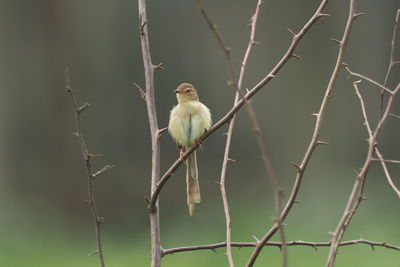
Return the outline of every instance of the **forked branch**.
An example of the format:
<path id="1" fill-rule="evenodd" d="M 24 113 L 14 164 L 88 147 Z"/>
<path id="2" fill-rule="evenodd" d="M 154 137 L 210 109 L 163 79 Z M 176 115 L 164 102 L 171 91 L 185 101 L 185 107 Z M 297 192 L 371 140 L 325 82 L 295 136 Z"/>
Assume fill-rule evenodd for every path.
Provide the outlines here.
<path id="1" fill-rule="evenodd" d="M 86 144 L 81 128 L 81 124 L 80 121 L 82 112 L 86 110 L 89 106 L 89 104 L 85 103 L 80 107 L 78 103 L 72 89 L 68 67 L 66 67 L 64 71 L 65 81 L 65 90 L 69 95 L 71 99 L 72 104 L 75 115 L 75 125 L 76 129 L 75 133 L 74 133 L 78 140 L 81 148 L 83 158 L 85 162 L 86 172 L 87 176 L 88 190 L 88 197 L 87 204 L 89 207 L 92 217 L 93 222 L 95 229 L 96 243 L 97 249 L 88 255 L 98 254 L 99 260 L 102 267 L 106 267 L 105 263 L 102 245 L 101 236 L 101 225 L 105 222 L 104 218 L 99 216 L 96 205 L 95 198 L 94 181 L 95 177 L 111 168 L 113 166 L 108 165 L 102 169 L 96 172 L 92 171 L 91 161 L 96 155 L 89 153 Z"/>

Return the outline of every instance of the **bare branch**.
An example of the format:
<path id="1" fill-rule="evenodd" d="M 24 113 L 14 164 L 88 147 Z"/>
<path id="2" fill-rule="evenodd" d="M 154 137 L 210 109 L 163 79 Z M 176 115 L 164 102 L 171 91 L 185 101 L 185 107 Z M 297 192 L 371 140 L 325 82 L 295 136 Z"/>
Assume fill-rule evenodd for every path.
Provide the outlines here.
<path id="1" fill-rule="evenodd" d="M 376 161 L 388 163 L 400 164 L 400 160 L 392 160 L 382 159 L 372 158 L 373 161 Z"/>
<path id="2" fill-rule="evenodd" d="M 214 250 L 218 248 L 226 247 L 226 242 L 221 242 L 212 244 L 191 246 L 172 248 L 163 250 L 162 256 L 183 252 L 191 251 L 204 250 Z M 395 250 L 400 252 L 400 246 L 393 245 L 386 242 L 381 242 L 373 241 L 362 239 L 358 239 L 354 240 L 350 240 L 341 242 L 340 241 L 339 246 L 348 246 L 360 244 L 364 244 L 368 245 L 372 247 L 381 247 Z M 324 242 L 316 242 L 304 241 L 298 240 L 300 241 L 287 241 L 286 244 L 288 246 L 306 246 L 311 247 L 315 249 L 318 247 L 330 247 L 330 241 Z M 257 244 L 257 242 L 232 242 L 230 246 L 239 248 L 250 247 L 255 247 Z M 272 246 L 280 248 L 284 245 L 280 242 L 269 241 L 263 245 L 266 246 Z"/>
<path id="3" fill-rule="evenodd" d="M 217 25 L 213 23 L 211 19 L 207 13 L 206 12 L 203 6 L 202 0 L 197 0 L 198 8 L 199 8 L 202 15 L 206 21 L 212 31 L 216 37 L 218 42 L 220 46 L 223 50 L 226 58 L 227 58 L 228 62 L 228 67 L 230 78 L 231 79 L 229 82 L 230 84 L 237 85 L 237 81 L 230 55 L 231 51 L 226 45 L 224 40 L 218 29 Z"/>
<path id="4" fill-rule="evenodd" d="M 348 72 L 349 74 L 353 76 L 358 77 L 367 81 L 379 87 L 383 90 L 390 94 L 391 95 L 393 94 L 392 90 L 388 89 L 386 86 L 379 83 L 375 81 L 370 78 L 358 73 L 352 72 L 349 67 L 345 64 L 345 68 Z"/>
<path id="5" fill-rule="evenodd" d="M 75 124 L 76 129 L 75 134 L 80 144 L 83 158 L 85 162 L 87 176 L 88 190 L 88 199 L 87 203 L 89 207 L 92 217 L 93 222 L 95 227 L 95 232 L 97 249 L 95 251 L 99 258 L 100 264 L 102 267 L 106 267 L 105 263 L 101 239 L 101 225 L 105 221 L 98 214 L 95 199 L 94 182 L 93 177 L 98 175 L 92 173 L 91 160 L 94 156 L 89 153 L 82 133 L 80 121 L 81 116 L 82 112 L 88 108 L 90 104 L 86 103 L 80 107 L 78 104 L 76 98 L 73 92 L 70 80 L 69 71 L 67 66 L 64 71 L 65 81 L 65 87 L 66 91 L 70 96 L 73 107 L 75 114 Z"/>
<path id="6" fill-rule="evenodd" d="M 395 115 L 397 114 L 390 113 L 389 116 L 393 116 L 392 117 L 400 119 L 400 115 Z"/>
<path id="7" fill-rule="evenodd" d="M 146 11 L 146 0 L 138 0 L 139 26 L 145 75 L 146 93 L 146 101 L 151 137 L 152 160 L 151 183 L 151 196 L 154 196 L 160 177 L 160 153 L 159 132 L 156 109 L 154 83 L 154 70 L 161 67 L 162 65 L 155 66 L 152 64 L 149 44 L 148 29 L 148 23 Z M 161 264 L 161 254 L 160 233 L 159 212 L 156 206 L 158 201 L 155 199 L 152 209 L 149 209 L 151 236 L 151 267 L 159 267 Z"/>
<path id="8" fill-rule="evenodd" d="M 367 127 L 370 137 L 368 141 L 368 152 L 361 169 L 357 176 L 342 216 L 332 236 L 331 242 L 332 242 L 327 260 L 327 267 L 333 266 L 336 256 L 338 248 L 338 245 L 347 227 L 363 199 L 364 199 L 363 194 L 366 177 L 370 166 L 372 162 L 373 154 L 376 150 L 376 141 L 384 123 L 388 117 L 396 95 L 400 89 L 400 83 L 399 83 L 389 98 L 385 109 L 374 131 L 371 130 L 367 119 L 365 123 Z M 363 99 L 359 97 L 363 112 L 364 118 L 366 115 Z M 356 81 L 354 84 L 355 90 L 359 93 Z M 381 156 L 380 153 L 377 153 L 378 157 Z"/>
<path id="9" fill-rule="evenodd" d="M 399 63 L 399 62 L 395 60 L 395 49 L 396 37 L 399 23 L 400 19 L 400 9 L 398 9 L 396 14 L 395 21 L 393 29 L 393 34 L 391 42 L 391 46 L 389 60 L 388 68 L 386 74 L 383 85 L 387 87 L 388 80 L 394 66 Z M 383 112 L 384 98 L 384 92 L 382 89 L 381 94 L 381 113 Z"/>
<path id="10" fill-rule="evenodd" d="M 395 161 L 391 160 L 391 161 L 384 160 L 382 155 L 379 150 L 377 146 L 375 144 L 374 151 L 376 155 L 377 155 L 378 159 L 374 159 L 371 155 L 371 161 L 377 160 L 380 162 L 388 182 L 392 189 L 397 195 L 399 198 L 400 196 L 400 191 L 396 186 L 393 181 L 386 165 L 386 162 L 395 163 L 400 163 L 400 161 Z M 358 82 L 353 82 L 353 85 L 360 102 L 362 112 L 364 120 L 364 125 L 366 126 L 367 130 L 370 140 L 373 138 L 373 132 L 372 132 L 366 111 L 365 104 L 362 96 L 357 85 Z"/>
<path id="11" fill-rule="evenodd" d="M 382 167 L 387 181 L 389 185 L 392 189 L 397 195 L 400 199 L 400 190 L 395 184 L 392 179 L 387 166 L 386 167 L 386 163 L 400 163 L 400 161 L 389 160 L 385 160 L 380 152 L 376 146 L 375 149 L 375 154 L 377 155 Z"/>
<path id="12" fill-rule="evenodd" d="M 368 121 L 364 102 L 357 86 L 357 82 L 353 83 L 355 89 L 360 102 L 365 122 L 369 136 L 368 145 L 368 151 L 362 168 L 357 176 L 342 216 L 332 236 L 332 243 L 327 261 L 327 267 L 333 266 L 337 252 L 339 243 L 347 227 L 364 197 L 363 198 L 363 193 L 366 177 L 370 166 L 373 160 L 373 153 L 375 153 L 381 161 L 381 164 L 388 182 L 397 195 L 400 197 L 400 191 L 394 184 L 390 176 L 382 155 L 377 148 L 376 144 L 377 138 L 385 121 L 389 116 L 391 108 L 394 102 L 394 98 L 400 89 L 400 82 L 393 91 L 386 89 L 386 85 L 387 79 L 390 74 L 392 67 L 392 62 L 394 62 L 394 45 L 398 22 L 399 22 L 400 10 L 398 10 L 396 17 L 390 58 L 390 62 L 384 84 L 382 85 L 370 79 L 359 74 L 355 75 L 372 83 L 383 89 L 381 92 L 381 114 L 380 119 L 374 131 L 372 131 Z M 385 109 L 383 106 L 384 92 L 389 92 L 389 97 Z M 353 75 L 355 74 L 347 70 Z"/>

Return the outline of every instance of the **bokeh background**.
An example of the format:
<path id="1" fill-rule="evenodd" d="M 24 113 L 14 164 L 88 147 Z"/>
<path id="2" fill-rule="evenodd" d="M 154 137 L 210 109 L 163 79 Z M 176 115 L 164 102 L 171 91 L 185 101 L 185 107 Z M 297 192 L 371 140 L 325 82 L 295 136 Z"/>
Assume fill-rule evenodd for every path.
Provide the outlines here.
<path id="1" fill-rule="evenodd" d="M 117 166 L 97 179 L 95 186 L 99 214 L 107 219 L 103 228 L 103 242 L 107 266 L 149 266 L 149 229 L 145 198 L 150 191 L 150 142 L 146 108 L 132 82 L 144 85 L 144 78 L 138 30 L 137 2 L 133 0 L 110 1 L 106 0 L 64 1 L 59 0 L 11 1 L 1 0 L 0 5 L 0 117 L 0 237 L 0 266 L 73 266 L 78 267 L 99 266 L 97 256 L 87 256 L 95 249 L 94 232 L 89 212 L 84 202 L 87 197 L 85 170 L 78 142 L 72 134 L 74 127 L 72 107 L 64 88 L 63 68 L 69 65 L 73 88 L 81 104 L 86 101 L 92 105 L 83 116 L 83 129 L 90 152 L 105 155 L 93 161 L 94 169 L 110 164 Z M 258 93 L 254 102 L 274 168 L 285 191 L 286 200 L 295 176 L 295 169 L 289 163 L 301 160 L 311 136 L 315 120 L 309 115 L 317 111 L 336 57 L 337 47 L 328 37 L 341 38 L 348 9 L 348 0 L 330 2 L 326 10 L 331 16 L 318 21 L 295 51 L 304 58 L 288 62 L 276 78 Z M 360 167 L 366 154 L 366 135 L 357 98 L 346 74 L 342 71 L 335 88 L 320 138 L 331 145 L 318 148 L 306 172 L 299 197 L 302 204 L 294 207 L 287 219 L 286 235 L 288 240 L 326 241 L 338 222 L 355 177 L 354 171 Z M 191 82 L 198 87 L 202 101 L 211 109 L 215 122 L 232 106 L 234 92 L 227 84 L 228 76 L 223 54 L 193 1 L 152 1 L 147 2 L 153 63 L 163 62 L 166 68 L 155 75 L 157 109 L 161 128 L 167 125 L 169 111 L 176 101 L 172 91 L 181 82 Z M 161 235 L 163 248 L 223 241 L 225 235 L 223 209 L 218 185 L 224 145 L 224 127 L 209 138 L 198 153 L 203 201 L 193 217 L 189 217 L 185 201 L 184 168 L 178 170 L 161 194 Z M 252 241 L 254 236 L 261 237 L 271 225 L 274 214 L 272 190 L 263 168 L 254 134 L 245 111 L 240 110 L 234 134 L 231 157 L 237 161 L 229 165 L 227 176 L 227 191 L 231 208 L 233 241 Z M 289 45 L 291 37 L 286 28 L 298 31 L 318 7 L 319 1 L 266 1 L 260 13 L 256 39 L 260 42 L 251 55 L 243 87 L 252 87 L 275 65 Z M 358 11 L 367 13 L 355 22 L 345 58 L 352 69 L 380 81 L 384 79 L 387 67 L 395 13 L 400 6 L 398 0 L 372 1 L 359 1 Z M 400 244 L 399 200 L 390 189 L 379 166 L 374 164 L 370 170 L 366 187 L 367 201 L 363 202 L 343 239 L 363 238 Z M 232 1 L 205 1 L 205 7 L 220 29 L 232 52 L 237 69 L 248 42 L 248 25 L 257 1 Z M 359 245 L 340 249 L 337 266 L 400 266 L 400 252 Z M 207 250 L 165 256 L 162 266 L 226 266 L 223 248 L 215 253 Z M 387 159 L 400 159 L 399 120 L 390 118 L 378 142 Z M 290 247 L 289 266 L 323 266 L 328 250 L 322 247 L 318 252 L 306 247 Z M 372 122 L 376 122 L 379 109 L 379 90 L 363 82 L 361 86 Z M 163 172 L 178 157 L 178 151 L 167 134 L 161 140 Z M 278 248 L 266 248 L 255 266 L 280 266 L 281 256 Z M 234 259 L 240 267 L 246 262 L 252 249 L 234 249 Z M 400 73 L 397 67 L 389 80 L 389 87 L 396 85 Z M 390 165 L 391 173 L 399 186 L 399 166 Z M 394 111 L 400 113 L 398 102 Z M 400 58 L 398 43 L 396 57 Z"/>

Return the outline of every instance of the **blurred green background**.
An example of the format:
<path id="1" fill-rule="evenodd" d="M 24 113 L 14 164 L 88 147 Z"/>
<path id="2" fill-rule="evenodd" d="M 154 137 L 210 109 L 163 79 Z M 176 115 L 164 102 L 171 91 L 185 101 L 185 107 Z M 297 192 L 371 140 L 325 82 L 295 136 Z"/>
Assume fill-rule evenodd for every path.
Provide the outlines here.
<path id="1" fill-rule="evenodd" d="M 89 101 L 92 107 L 83 115 L 83 129 L 90 152 L 105 154 L 92 163 L 97 170 L 108 163 L 117 166 L 96 180 L 96 196 L 99 213 L 107 219 L 103 229 L 103 242 L 107 267 L 149 266 L 149 230 L 145 199 L 150 189 L 150 142 L 146 108 L 132 82 L 144 85 L 144 78 L 138 30 L 137 2 L 132 0 L 110 1 L 106 0 L 64 1 L 58 0 L 12 1 L 0 0 L 0 102 L 1 115 L 0 194 L 0 266 L 74 266 L 78 267 L 99 266 L 97 256 L 88 256 L 95 248 L 94 232 L 89 212 L 83 201 L 87 198 L 85 170 L 78 142 L 72 134 L 74 125 L 71 103 L 64 90 L 63 68 L 69 65 L 73 88 L 80 102 Z M 285 191 L 286 201 L 295 175 L 295 169 L 289 163 L 300 161 L 311 137 L 314 121 L 310 114 L 317 111 L 336 57 L 337 47 L 328 37 L 341 38 L 348 9 L 348 0 L 330 2 L 325 11 L 332 15 L 319 21 L 305 37 L 296 50 L 304 59 L 289 61 L 275 79 L 259 92 L 254 102 L 274 168 Z M 302 204 L 293 208 L 287 219 L 286 235 L 288 240 L 326 241 L 338 222 L 355 177 L 353 170 L 360 168 L 366 153 L 366 135 L 357 98 L 346 74 L 342 71 L 335 88 L 320 138 L 331 145 L 318 148 L 306 172 L 299 197 Z M 227 84 L 228 77 L 222 52 L 199 12 L 194 1 L 152 1 L 147 2 L 152 56 L 154 64 L 164 62 L 166 69 L 156 73 L 155 81 L 160 128 L 167 125 L 169 111 L 176 101 L 172 91 L 181 82 L 191 82 L 199 88 L 201 100 L 211 109 L 215 122 L 232 106 L 234 92 Z M 161 238 L 163 248 L 187 245 L 221 242 L 225 237 L 223 210 L 218 184 L 224 145 L 224 127 L 208 139 L 198 154 L 203 200 L 194 217 L 189 217 L 185 201 L 184 169 L 180 168 L 161 193 Z M 233 241 L 253 241 L 252 235 L 260 238 L 270 227 L 274 216 L 272 190 L 263 168 L 254 134 L 245 111 L 240 110 L 234 134 L 231 157 L 237 162 L 229 165 L 227 176 L 227 190 L 232 216 Z M 311 0 L 303 1 L 265 1 L 259 17 L 256 40 L 260 42 L 251 55 L 243 87 L 252 87 L 275 65 L 289 45 L 291 37 L 286 28 L 298 31 L 318 7 L 319 1 Z M 376 1 L 364 0 L 359 3 L 357 11 L 367 13 L 355 22 L 345 58 L 352 69 L 383 82 L 387 67 L 395 13 L 400 4 L 397 0 Z M 371 168 L 366 187 L 367 201 L 363 202 L 343 239 L 363 238 L 400 244 L 399 200 L 390 189 L 379 166 L 375 164 Z M 231 50 L 237 69 L 248 42 L 248 25 L 257 1 L 226 1 L 205 1 L 205 7 L 218 26 Z M 340 249 L 336 266 L 400 266 L 400 252 L 359 245 Z M 165 256 L 162 266 L 227 266 L 223 248 L 216 252 L 208 251 L 190 252 Z M 328 249 L 320 248 L 318 252 L 306 247 L 290 247 L 289 252 L 289 266 L 324 266 Z M 399 121 L 391 118 L 384 127 L 379 144 L 387 159 L 400 159 Z M 372 122 L 376 121 L 379 108 L 379 90 L 363 82 L 361 86 Z M 162 172 L 178 157 L 178 151 L 168 135 L 161 138 Z M 278 248 L 265 248 L 255 266 L 280 266 L 281 256 Z M 253 249 L 234 249 L 234 259 L 239 267 L 246 262 Z M 389 86 L 396 84 L 400 73 L 397 66 L 389 81 Z M 390 170 L 399 185 L 400 167 L 391 165 Z M 393 112 L 400 114 L 398 103 Z M 400 58 L 399 44 L 395 55 Z"/>

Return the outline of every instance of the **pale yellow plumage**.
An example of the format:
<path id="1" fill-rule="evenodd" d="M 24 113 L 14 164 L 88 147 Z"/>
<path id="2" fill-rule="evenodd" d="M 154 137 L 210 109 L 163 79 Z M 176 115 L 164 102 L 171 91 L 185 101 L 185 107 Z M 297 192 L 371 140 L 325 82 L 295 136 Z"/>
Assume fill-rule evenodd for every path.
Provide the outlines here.
<path id="1" fill-rule="evenodd" d="M 189 148 L 196 143 L 197 139 L 201 137 L 207 129 L 209 129 L 211 125 L 211 114 L 208 108 L 203 104 L 199 100 L 196 89 L 190 83 L 183 83 L 173 92 L 177 95 L 178 104 L 171 111 L 168 129 L 175 142 L 185 150 Z M 187 168 L 186 174 L 187 186 L 187 203 L 189 207 L 189 211 L 190 215 L 193 215 L 195 204 L 199 204 L 201 200 L 198 174 L 196 151 L 188 157 L 186 162 Z"/>

